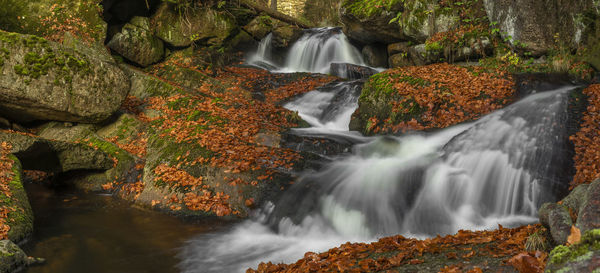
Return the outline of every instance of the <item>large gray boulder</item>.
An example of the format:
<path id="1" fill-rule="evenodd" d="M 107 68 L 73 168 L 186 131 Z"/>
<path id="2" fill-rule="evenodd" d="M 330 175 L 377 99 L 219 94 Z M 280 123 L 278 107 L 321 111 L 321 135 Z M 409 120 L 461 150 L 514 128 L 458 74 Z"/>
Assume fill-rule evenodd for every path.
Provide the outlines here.
<path id="1" fill-rule="evenodd" d="M 528 0 L 484 0 L 485 10 L 491 22 L 495 22 L 500 29 L 504 37 L 509 39 L 513 44 L 524 45 L 525 50 L 529 51 L 536 55 L 541 55 L 556 46 L 565 46 L 575 47 L 582 41 L 585 30 L 585 25 L 582 20 L 584 12 L 593 8 L 595 1 L 589 0 L 554 0 L 550 1 Z M 561 44 L 557 44 L 554 40 L 559 40 Z"/>
<path id="2" fill-rule="evenodd" d="M 108 44 L 110 48 L 122 56 L 131 61 L 144 67 L 148 66 L 161 60 L 165 54 L 164 44 L 160 39 L 154 36 L 150 30 L 149 19 L 145 17 L 134 17 L 131 22 L 125 25 L 120 32 L 115 35 Z"/>
<path id="3" fill-rule="evenodd" d="M 0 31 L 0 114 L 18 121 L 47 120 L 68 121 L 90 123 L 100 122 L 111 116 L 120 106 L 124 100 L 130 88 L 130 84 L 128 79 L 115 63 L 106 58 L 106 53 L 95 50 L 83 50 L 75 46 L 59 44 L 36 36 L 19 34 Z"/>
<path id="4" fill-rule="evenodd" d="M 426 39 L 437 33 L 447 31 L 457 26 L 459 22 L 459 17 L 450 10 L 441 9 L 437 1 L 426 0 L 406 1 L 397 1 L 397 4 L 390 6 L 385 5 L 373 12 L 367 7 L 360 6 L 363 1 L 355 0 L 345 0 L 341 10 L 341 20 L 344 26 L 344 33 L 353 39 L 366 44 L 378 43 L 389 44 L 407 40 L 421 42 L 425 42 Z M 398 14 L 402 14 L 397 19 Z"/>
<path id="5" fill-rule="evenodd" d="M 0 272 L 4 273 L 17 272 L 21 270 L 27 266 L 31 262 L 27 255 L 15 244 L 9 240 L 0 240 Z"/>

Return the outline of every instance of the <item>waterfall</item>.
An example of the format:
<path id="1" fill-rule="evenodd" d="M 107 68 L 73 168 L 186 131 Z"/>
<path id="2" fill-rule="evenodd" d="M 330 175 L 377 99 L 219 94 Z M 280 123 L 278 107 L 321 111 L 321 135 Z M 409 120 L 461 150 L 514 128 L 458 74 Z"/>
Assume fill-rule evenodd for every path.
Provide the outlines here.
<path id="1" fill-rule="evenodd" d="M 257 52 L 251 55 L 248 62 L 251 64 L 270 70 L 280 72 L 308 72 L 329 74 L 331 63 L 347 63 L 356 65 L 365 66 L 365 64 L 358 49 L 351 44 L 340 28 L 330 28 L 320 28 L 305 30 L 303 35 L 299 40 L 294 43 L 285 55 L 284 62 L 280 65 L 276 65 L 277 61 L 274 60 L 272 43 L 273 35 L 269 33 L 260 43 Z"/>
<path id="2" fill-rule="evenodd" d="M 372 241 L 383 236 L 399 234 L 415 237 L 424 237 L 454 233 L 460 229 L 494 229 L 497 225 L 516 226 L 537 221 L 537 209 L 544 202 L 555 201 L 554 191 L 567 185 L 561 178 L 561 169 L 555 162 L 566 155 L 568 104 L 571 86 L 552 91 L 535 94 L 473 122 L 450 127 L 436 132 L 371 138 L 369 142 L 356 145 L 352 154 L 333 161 L 319 171 L 307 171 L 284 195 L 277 204 L 270 204 L 258 212 L 255 217 L 229 230 L 209 235 L 203 235 L 188 243 L 181 254 L 182 262 L 180 266 L 183 272 L 242 272 L 249 267 L 255 267 L 260 261 L 291 262 L 301 258 L 306 251 L 323 251 L 348 241 Z M 319 90 L 307 94 L 288 104 L 289 108 L 296 109 L 316 128 L 347 129 L 329 120 L 345 120 L 346 111 L 333 111 L 335 119 L 325 118 L 329 102 L 344 88 L 337 87 L 338 92 Z"/>

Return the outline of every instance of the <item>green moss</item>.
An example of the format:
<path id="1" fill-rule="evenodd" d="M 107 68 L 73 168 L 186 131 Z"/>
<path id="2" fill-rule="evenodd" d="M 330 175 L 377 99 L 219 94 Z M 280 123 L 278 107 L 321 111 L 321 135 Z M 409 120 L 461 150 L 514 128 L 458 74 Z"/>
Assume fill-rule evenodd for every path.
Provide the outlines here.
<path id="1" fill-rule="evenodd" d="M 28 199 L 22 184 L 22 175 L 21 177 L 22 168 L 18 159 L 14 156 L 10 154 L 9 158 L 14 161 L 12 171 L 13 175 L 12 179 L 9 183 L 9 188 L 11 193 L 10 197 L 0 193 L 0 202 L 2 206 L 10 209 L 7 219 L 7 223 L 11 228 L 8 234 L 9 239 L 18 242 L 29 236 L 33 229 L 33 214 L 30 207 Z"/>
<path id="2" fill-rule="evenodd" d="M 580 243 L 575 245 L 569 246 L 560 245 L 553 249 L 550 254 L 550 259 L 548 265 L 553 266 L 560 265 L 569 262 L 579 262 L 584 261 L 591 258 L 593 254 L 592 251 L 600 251 L 600 229 L 595 229 L 585 233 Z"/>

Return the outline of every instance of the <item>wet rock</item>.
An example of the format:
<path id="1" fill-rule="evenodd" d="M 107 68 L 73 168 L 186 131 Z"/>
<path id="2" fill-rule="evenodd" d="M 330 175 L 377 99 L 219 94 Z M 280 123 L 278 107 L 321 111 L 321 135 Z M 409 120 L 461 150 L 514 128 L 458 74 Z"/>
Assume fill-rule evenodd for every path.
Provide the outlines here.
<path id="1" fill-rule="evenodd" d="M 149 19 L 145 17 L 134 17 L 130 22 L 124 26 L 120 32 L 113 36 L 111 40 L 107 45 L 113 50 L 128 60 L 144 67 L 148 66 L 161 60 L 165 54 L 164 46 L 162 41 L 153 35 L 150 29 Z"/>
<path id="2" fill-rule="evenodd" d="M 0 48 L 6 53 L 4 57 L 0 57 L 0 111 L 4 116 L 17 121 L 47 120 L 68 121 L 94 123 L 105 120 L 120 107 L 129 89 L 129 82 L 124 74 L 113 61 L 107 61 L 105 52 L 96 51 L 92 49 L 80 50 L 78 46 L 61 45 L 35 36 L 4 32 L 0 31 Z"/>
<path id="3" fill-rule="evenodd" d="M 565 244 L 570 233 L 571 227 L 573 223 L 570 216 L 569 211 L 566 207 L 555 203 L 546 203 L 540 208 L 539 213 L 539 217 L 540 221 L 550 232 L 552 238 L 556 244 Z"/>
<path id="4" fill-rule="evenodd" d="M 374 67 L 381 67 L 383 68 L 388 67 L 388 59 L 387 48 L 382 45 L 368 45 L 362 48 L 362 55 L 365 61 L 369 66 Z"/>
<path id="5" fill-rule="evenodd" d="M 0 240 L 0 272 L 7 273 L 20 271 L 29 264 L 28 256 L 15 244 L 9 240 Z"/>
<path id="6" fill-rule="evenodd" d="M 600 229 L 588 230 L 583 236 L 580 243 L 574 245 L 568 246 L 561 245 L 553 249 L 550 253 L 546 267 L 545 272 L 590 272 L 597 272 L 597 269 L 600 268 Z"/>
<path id="7" fill-rule="evenodd" d="M 353 80 L 356 79 L 365 79 L 379 72 L 372 68 L 368 67 L 351 64 L 345 63 L 332 63 L 330 66 L 330 72 L 331 74 L 339 77 Z"/>
<path id="8" fill-rule="evenodd" d="M 595 229 L 600 229 L 600 179 L 597 179 L 588 186 L 586 195 L 584 201 L 581 205 L 578 216 L 577 222 L 577 226 L 581 231 L 583 233 L 590 230 Z"/>
<path id="9" fill-rule="evenodd" d="M 177 11 L 174 5 L 163 2 L 151 19 L 151 23 L 155 35 L 173 47 L 187 47 L 194 43 L 199 43 L 211 46 L 216 45 L 222 45 L 227 38 L 237 33 L 238 29 L 235 20 L 230 14 L 214 10 L 204 6 L 192 7 L 189 11 L 184 13 Z"/>

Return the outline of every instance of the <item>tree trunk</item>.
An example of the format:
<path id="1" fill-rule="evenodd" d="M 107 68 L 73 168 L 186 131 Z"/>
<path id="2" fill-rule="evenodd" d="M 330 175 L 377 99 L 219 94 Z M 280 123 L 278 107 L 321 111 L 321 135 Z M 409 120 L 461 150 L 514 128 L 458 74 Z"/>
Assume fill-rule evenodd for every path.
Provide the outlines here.
<path id="1" fill-rule="evenodd" d="M 292 17 L 277 11 L 270 8 L 267 8 L 256 3 L 251 0 L 239 0 L 239 3 L 242 5 L 252 9 L 258 12 L 263 12 L 271 17 L 287 23 L 295 25 L 302 28 L 313 28 L 311 24 L 304 23 Z"/>
<path id="2" fill-rule="evenodd" d="M 272 10 L 277 11 L 277 0 L 271 0 L 271 8 Z"/>

